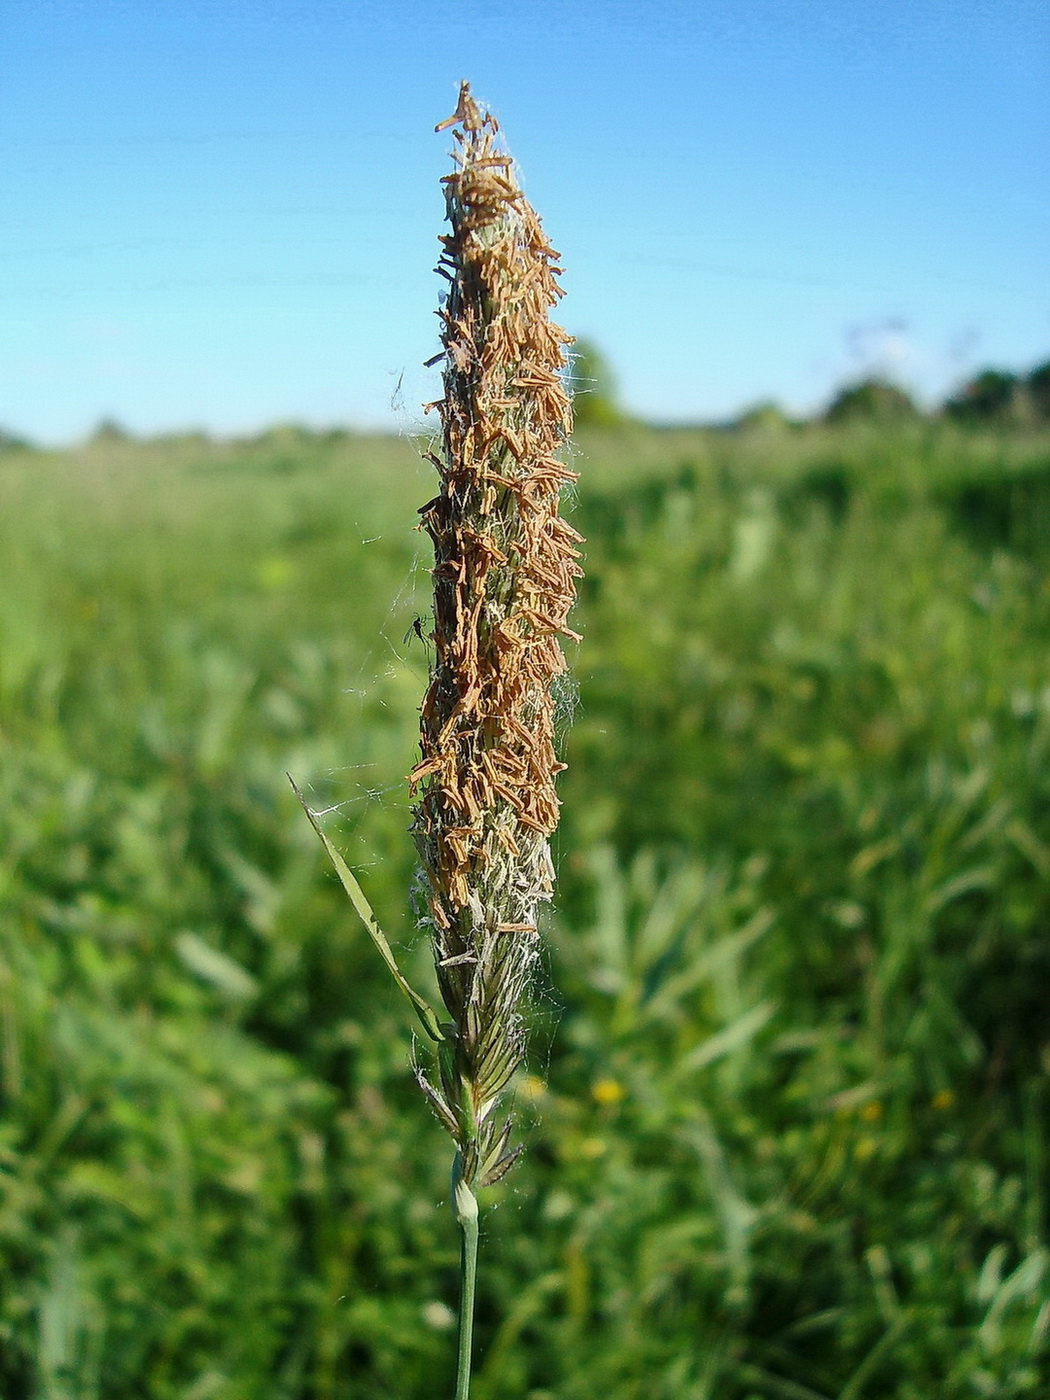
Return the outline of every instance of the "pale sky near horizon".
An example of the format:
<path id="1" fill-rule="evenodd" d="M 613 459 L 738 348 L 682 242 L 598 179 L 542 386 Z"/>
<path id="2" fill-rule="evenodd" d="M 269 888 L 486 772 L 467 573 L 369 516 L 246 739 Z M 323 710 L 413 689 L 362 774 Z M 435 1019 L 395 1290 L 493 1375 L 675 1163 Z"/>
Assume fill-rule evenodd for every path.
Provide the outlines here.
<path id="1" fill-rule="evenodd" d="M 836 385 L 870 371 L 886 372 L 932 402 L 978 366 L 1023 369 L 1050 358 L 1050 9 L 1043 0 L 731 0 L 598 0 L 389 5 L 349 0 L 4 0 L 0 15 L 0 427 L 49 444 L 73 440 L 111 416 L 139 434 L 198 427 L 219 433 L 247 432 L 278 421 L 412 428 L 437 379 L 421 365 L 437 348 L 439 279 L 433 275 L 450 141 L 431 128 L 451 112 L 462 76 L 497 114 L 549 236 L 565 257 L 563 323 L 597 343 L 615 368 L 626 407 L 658 422 L 722 419 L 763 398 L 803 413 L 825 402 Z"/>

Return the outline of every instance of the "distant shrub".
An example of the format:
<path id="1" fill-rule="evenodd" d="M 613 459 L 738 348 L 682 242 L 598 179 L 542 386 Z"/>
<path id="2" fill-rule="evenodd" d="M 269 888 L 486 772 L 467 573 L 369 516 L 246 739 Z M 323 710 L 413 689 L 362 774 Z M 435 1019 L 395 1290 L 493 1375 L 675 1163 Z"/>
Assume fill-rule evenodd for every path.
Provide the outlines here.
<path id="1" fill-rule="evenodd" d="M 606 359 L 592 342 L 578 339 L 571 353 L 570 364 L 566 374 L 567 386 L 573 400 L 574 418 L 577 426 L 611 427 L 622 424 L 628 419 L 618 403 L 618 394 L 615 377 Z"/>
<path id="2" fill-rule="evenodd" d="M 33 450 L 33 445 L 27 440 L 0 427 L 0 453 L 26 451 Z"/>
<path id="3" fill-rule="evenodd" d="M 1045 422 L 1050 421 L 1050 360 L 1032 370 L 1027 379 L 1028 394 L 1033 408 L 1038 418 Z"/>
<path id="4" fill-rule="evenodd" d="M 975 424 L 1018 424 L 1028 420 L 1033 413 L 1027 385 L 1022 377 L 1011 372 L 987 368 L 971 378 L 944 406 L 945 415 L 956 422 Z"/>
<path id="5" fill-rule="evenodd" d="M 191 429 L 184 431 L 165 432 L 152 437 L 150 441 L 153 445 L 176 450 L 180 449 L 194 451 L 208 448 L 213 444 L 213 440 L 204 429 Z"/>
<path id="6" fill-rule="evenodd" d="M 866 420 L 882 424 L 918 418 L 920 411 L 912 398 L 904 389 L 885 380 L 872 377 L 844 387 L 836 394 L 825 413 L 825 421 L 832 424 L 852 423 Z"/>
<path id="7" fill-rule="evenodd" d="M 92 445 L 107 445 L 119 443 L 129 443 L 135 440 L 133 436 L 122 424 L 112 418 L 103 418 L 98 424 L 90 436 L 89 441 Z"/>
<path id="8" fill-rule="evenodd" d="M 742 430 L 780 430 L 792 426 L 789 418 L 775 401 L 770 400 L 757 403 L 741 413 L 735 421 L 734 426 Z"/>

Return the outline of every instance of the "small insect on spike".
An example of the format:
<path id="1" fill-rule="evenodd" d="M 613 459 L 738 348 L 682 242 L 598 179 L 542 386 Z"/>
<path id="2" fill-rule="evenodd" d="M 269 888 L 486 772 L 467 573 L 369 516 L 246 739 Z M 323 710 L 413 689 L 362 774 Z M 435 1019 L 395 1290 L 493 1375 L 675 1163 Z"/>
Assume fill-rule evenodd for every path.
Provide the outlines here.
<path id="1" fill-rule="evenodd" d="M 405 634 L 402 640 L 402 646 L 406 645 L 411 637 L 415 636 L 421 642 L 427 646 L 428 639 L 423 630 L 423 619 L 417 616 L 410 625 Z"/>

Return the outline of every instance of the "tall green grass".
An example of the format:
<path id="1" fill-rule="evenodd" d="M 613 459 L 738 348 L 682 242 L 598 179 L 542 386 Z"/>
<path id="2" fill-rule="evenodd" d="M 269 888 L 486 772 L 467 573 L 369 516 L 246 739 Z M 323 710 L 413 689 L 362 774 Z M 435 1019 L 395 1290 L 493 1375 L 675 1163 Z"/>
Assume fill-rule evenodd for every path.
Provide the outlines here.
<path id="1" fill-rule="evenodd" d="M 921 423 L 888 437 L 862 428 L 728 435 L 627 429 L 583 438 L 575 522 L 589 537 L 578 701 L 573 697 L 550 970 L 536 997 L 537 1048 L 519 1100 L 531 1122 L 527 1162 L 493 1194 L 515 1223 L 490 1238 L 478 1324 L 478 1396 L 613 1400 L 1040 1397 L 1047 1390 L 1050 1274 L 1045 1238 L 1050 878 L 1049 444 L 1045 437 L 984 438 Z M 292 771 L 357 869 L 417 982 L 429 975 L 408 911 L 407 793 L 426 658 L 411 625 L 429 596 L 424 540 L 409 528 L 430 472 L 407 441 L 279 430 L 247 444 L 103 442 L 74 453 L 0 456 L 0 1391 L 7 1400 L 321 1400 L 448 1391 L 456 1266 L 438 1128 L 418 1112 L 405 1019 L 282 778 Z"/>

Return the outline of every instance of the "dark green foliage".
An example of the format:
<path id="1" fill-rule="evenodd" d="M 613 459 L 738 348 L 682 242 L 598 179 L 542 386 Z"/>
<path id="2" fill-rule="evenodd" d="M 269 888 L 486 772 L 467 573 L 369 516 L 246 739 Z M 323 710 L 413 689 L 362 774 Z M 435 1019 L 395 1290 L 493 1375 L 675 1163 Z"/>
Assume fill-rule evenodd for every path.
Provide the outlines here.
<path id="1" fill-rule="evenodd" d="M 1050 552 L 1050 459 L 1031 463 L 1024 471 L 952 484 L 941 493 L 954 523 L 977 544 L 985 547 L 1006 546 L 1028 557 L 1045 560 Z"/>
<path id="2" fill-rule="evenodd" d="M 1026 427 L 1050 423 L 1050 361 L 1037 366 L 1026 375 L 990 368 L 975 374 L 944 406 L 944 413 L 950 419 L 962 425 L 981 427 Z"/>
<path id="3" fill-rule="evenodd" d="M 880 378 L 870 378 L 845 387 L 836 394 L 825 413 L 825 420 L 831 424 L 847 424 L 857 422 L 874 422 L 890 424 L 919 417 L 919 411 L 910 395 L 901 387 Z"/>
<path id="4" fill-rule="evenodd" d="M 477 1400 L 656 1400 L 1038 1400 L 1047 1393 L 1050 1267 L 1045 1241 L 1050 882 L 1050 609 L 1043 530 L 1050 452 L 1047 435 L 992 436 L 924 421 L 770 434 L 626 431 L 582 436 L 577 521 L 590 537 L 558 859 L 560 891 L 522 1107 L 528 1152 L 483 1225 Z M 428 469 L 404 442 L 277 430 L 247 445 L 94 443 L 75 455 L 7 452 L 0 469 L 0 1392 L 6 1400 L 327 1400 L 451 1394 L 456 1243 L 442 1134 L 417 1100 L 403 1005 L 332 877 L 283 775 L 296 776 L 355 869 L 416 982 L 427 985 L 427 955 L 411 931 L 407 792 L 426 657 L 412 626 L 429 593 L 424 542 L 408 525 L 428 491 Z"/>
<path id="5" fill-rule="evenodd" d="M 979 373 L 966 383 L 958 393 L 945 403 L 944 413 L 959 423 L 1000 425 L 1025 422 L 1031 414 L 1031 408 L 1024 380 L 1013 373 L 990 368 Z"/>
<path id="6" fill-rule="evenodd" d="M 1034 369 L 1029 375 L 1027 381 L 1028 391 L 1035 411 L 1041 421 L 1050 423 L 1050 360 Z"/>

